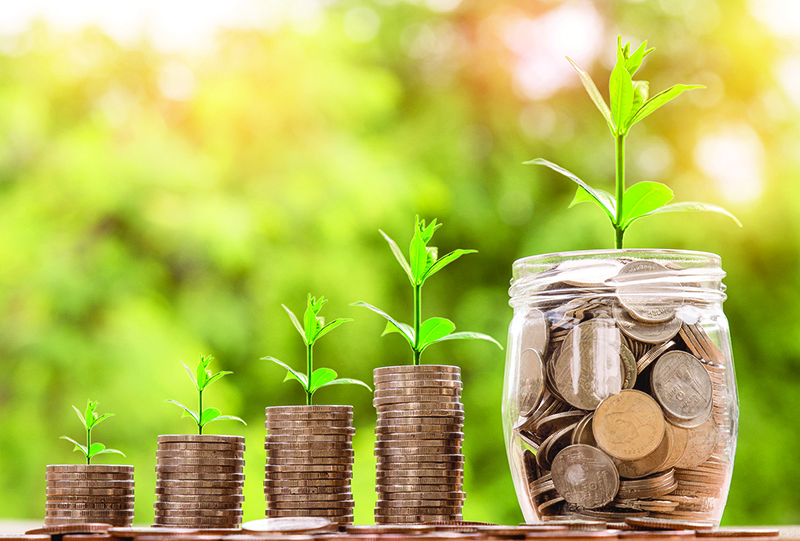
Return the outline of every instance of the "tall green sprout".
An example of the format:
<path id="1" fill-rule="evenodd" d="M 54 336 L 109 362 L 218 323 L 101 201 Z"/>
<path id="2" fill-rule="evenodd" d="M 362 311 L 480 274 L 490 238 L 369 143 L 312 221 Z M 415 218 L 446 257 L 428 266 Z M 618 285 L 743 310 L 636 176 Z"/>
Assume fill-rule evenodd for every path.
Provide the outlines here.
<path id="1" fill-rule="evenodd" d="M 631 127 L 686 91 L 705 87 L 701 85 L 676 84 L 649 98 L 649 82 L 640 80 L 633 80 L 645 57 L 655 49 L 648 49 L 646 40 L 632 53 L 628 42 L 623 48 L 621 36 L 618 36 L 617 61 L 610 77 L 609 87 L 610 107 L 605 101 L 588 73 L 567 58 L 577 72 L 587 92 L 603 116 L 615 141 L 615 195 L 590 186 L 572 173 L 554 163 L 538 158 L 524 163 L 547 166 L 578 184 L 577 192 L 570 206 L 589 201 L 596 203 L 609 217 L 615 232 L 615 247 L 622 250 L 624 233 L 634 222 L 646 216 L 671 212 L 694 211 L 709 211 L 723 214 L 731 218 L 741 227 L 739 220 L 728 211 L 718 206 L 697 202 L 669 203 L 674 197 L 673 190 L 661 183 L 647 181 L 639 182 L 626 189 L 625 178 L 625 142 Z"/>
<path id="2" fill-rule="evenodd" d="M 114 449 L 106 448 L 104 444 L 97 442 L 92 443 L 91 433 L 93 428 L 114 414 L 108 413 L 100 415 L 95 411 L 99 402 L 88 400 L 85 414 L 82 414 L 74 405 L 72 406 L 85 430 L 86 434 L 86 444 L 83 445 L 65 435 L 60 438 L 71 442 L 75 445 L 74 450 L 82 452 L 86 459 L 86 464 L 90 466 L 92 457 L 100 454 L 113 453 L 125 456 L 121 451 Z"/>
<path id="3" fill-rule="evenodd" d="M 426 280 L 463 255 L 476 252 L 477 250 L 457 249 L 440 258 L 436 247 L 428 247 L 434 233 L 441 225 L 434 218 L 428 226 L 417 216 L 415 220 L 414 234 L 410 243 L 408 261 L 395 241 L 382 231 L 380 233 L 388 243 L 396 259 L 405 272 L 413 289 L 413 326 L 399 322 L 375 306 L 360 301 L 353 304 L 365 307 L 378 314 L 388 321 L 383 334 L 400 333 L 411 346 L 414 365 L 419 365 L 422 353 L 430 345 L 448 340 L 473 339 L 487 340 L 503 348 L 496 340 L 487 335 L 474 332 L 455 332 L 455 324 L 446 318 L 434 317 L 422 321 L 422 288 Z"/>

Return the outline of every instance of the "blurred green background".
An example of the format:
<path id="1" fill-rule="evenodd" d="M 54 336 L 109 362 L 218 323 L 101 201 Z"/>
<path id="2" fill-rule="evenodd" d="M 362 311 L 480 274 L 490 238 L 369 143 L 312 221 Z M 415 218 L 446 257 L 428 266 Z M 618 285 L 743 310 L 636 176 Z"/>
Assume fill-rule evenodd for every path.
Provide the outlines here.
<path id="1" fill-rule="evenodd" d="M 264 406 L 302 403 L 299 385 L 282 382 L 283 370 L 259 358 L 268 354 L 302 368 L 303 346 L 280 303 L 301 313 L 307 292 L 328 297 L 324 316 L 356 318 L 317 345 L 317 364 L 369 382 L 374 367 L 410 362 L 408 348 L 398 335 L 380 338 L 384 322 L 350 302 L 367 301 L 406 321 L 411 319 L 410 287 L 377 229 L 407 245 L 415 214 L 445 223 L 434 239 L 441 250 L 478 249 L 428 281 L 423 316 L 449 316 L 461 330 L 482 331 L 503 342 L 511 316 L 507 293 L 513 260 L 538 253 L 613 247 L 613 234 L 602 212 L 587 204 L 568 211 L 573 185 L 550 171 L 520 164 L 537 156 L 557 162 L 596 186 L 613 190 L 613 144 L 605 124 L 563 56 L 567 54 L 591 73 L 605 95 L 617 33 L 637 46 L 643 38 L 657 48 L 639 73 L 655 93 L 676 82 L 705 84 L 638 124 L 628 139 L 628 180 L 666 181 L 680 199 L 723 204 L 746 224 L 742 230 L 718 214 L 667 215 L 638 222 L 626 235 L 626 246 L 705 250 L 722 255 L 729 295 L 725 307 L 731 326 L 741 402 L 741 425 L 735 472 L 724 522 L 731 525 L 800 523 L 800 464 L 790 450 L 800 447 L 798 387 L 800 292 L 800 129 L 800 19 L 792 1 L 688 0 L 605 2 L 422 0 L 264 2 L 243 4 L 240 24 L 221 18 L 213 40 L 163 46 L 182 25 L 203 14 L 203 2 L 174 12 L 174 26 L 121 39 L 102 24 L 58 26 L 75 3 L 18 27 L 0 27 L 0 516 L 7 518 L 44 518 L 45 465 L 81 461 L 61 435 L 82 436 L 71 405 L 83 408 L 89 397 L 117 416 L 97 428 L 95 438 L 125 452 L 136 469 L 136 522 L 152 521 L 156 435 L 193 430 L 168 398 L 191 404 L 195 395 L 179 361 L 194 366 L 199 352 L 215 355 L 214 369 L 235 372 L 207 391 L 207 402 L 249 422 L 210 424 L 210 432 L 247 436 L 245 521 L 263 517 Z M 423 362 L 462 366 L 466 423 L 465 519 L 512 524 L 521 521 L 499 426 L 504 354 L 485 342 L 450 342 L 427 350 Z M 364 388 L 342 386 L 319 391 L 318 402 L 354 404 L 356 413 L 356 523 L 371 523 L 375 496 L 371 396 Z"/>

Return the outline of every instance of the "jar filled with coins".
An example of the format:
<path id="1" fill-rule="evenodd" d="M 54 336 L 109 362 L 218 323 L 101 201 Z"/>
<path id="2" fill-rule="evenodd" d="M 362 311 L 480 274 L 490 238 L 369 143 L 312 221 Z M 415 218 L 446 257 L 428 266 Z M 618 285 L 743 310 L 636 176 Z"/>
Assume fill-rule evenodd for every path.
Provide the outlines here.
<path id="1" fill-rule="evenodd" d="M 521 259 L 514 263 L 510 303 L 514 311 L 509 333 L 503 400 L 504 434 L 516 492 L 527 523 L 568 518 L 621 522 L 630 517 L 647 517 L 719 524 L 729 489 L 737 435 L 738 405 L 728 324 L 721 306 L 726 296 L 719 256 L 689 251 L 615 250 L 552 254 Z"/>

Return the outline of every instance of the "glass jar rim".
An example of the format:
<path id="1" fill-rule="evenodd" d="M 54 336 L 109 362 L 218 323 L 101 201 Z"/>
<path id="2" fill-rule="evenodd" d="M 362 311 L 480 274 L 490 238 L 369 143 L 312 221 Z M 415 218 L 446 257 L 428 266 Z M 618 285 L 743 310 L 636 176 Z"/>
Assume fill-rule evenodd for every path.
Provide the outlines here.
<path id="1" fill-rule="evenodd" d="M 671 261 L 681 260 L 694 262 L 710 266 L 721 267 L 721 257 L 711 252 L 673 249 L 613 249 L 581 250 L 549 253 L 530 256 L 518 259 L 512 264 L 515 269 L 519 266 L 539 263 L 544 264 L 557 261 L 576 259 L 601 259 L 607 257 L 635 257 L 638 253 L 642 256 L 654 256 L 653 259 L 661 259 Z"/>

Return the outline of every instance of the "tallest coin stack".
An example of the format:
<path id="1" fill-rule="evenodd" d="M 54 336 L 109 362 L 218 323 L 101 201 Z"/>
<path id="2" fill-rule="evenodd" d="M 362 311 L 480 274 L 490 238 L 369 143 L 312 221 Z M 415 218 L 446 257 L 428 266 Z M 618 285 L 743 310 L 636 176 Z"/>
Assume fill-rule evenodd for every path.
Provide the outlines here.
<path id="1" fill-rule="evenodd" d="M 377 420 L 375 452 L 377 459 L 377 479 L 376 490 L 379 496 L 375 510 L 375 519 L 378 524 L 409 523 L 444 520 L 461 520 L 465 494 L 462 490 L 464 457 L 462 452 L 464 410 L 460 400 L 462 386 L 459 368 L 454 366 L 421 365 L 384 367 L 374 370 L 375 397 L 374 404 L 377 410 Z"/>

